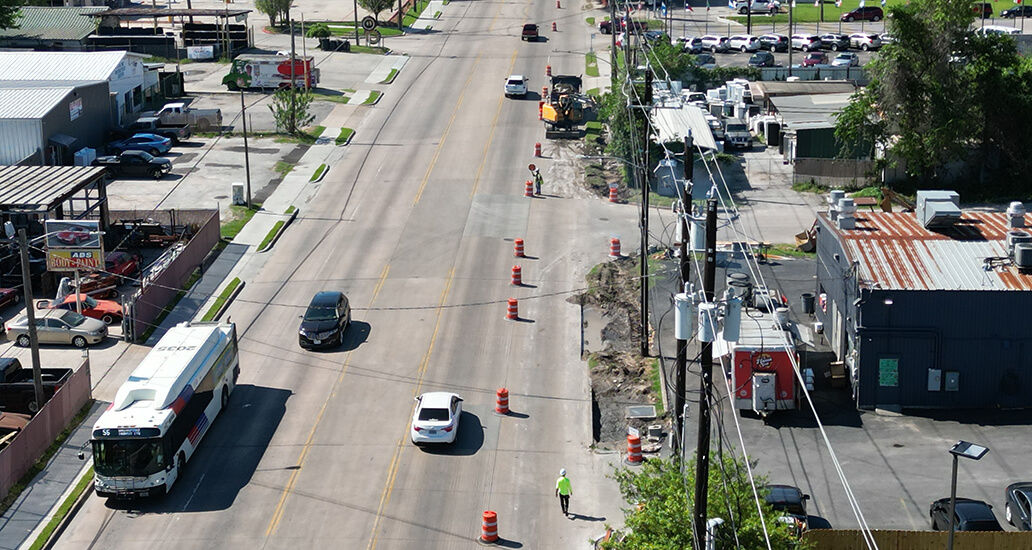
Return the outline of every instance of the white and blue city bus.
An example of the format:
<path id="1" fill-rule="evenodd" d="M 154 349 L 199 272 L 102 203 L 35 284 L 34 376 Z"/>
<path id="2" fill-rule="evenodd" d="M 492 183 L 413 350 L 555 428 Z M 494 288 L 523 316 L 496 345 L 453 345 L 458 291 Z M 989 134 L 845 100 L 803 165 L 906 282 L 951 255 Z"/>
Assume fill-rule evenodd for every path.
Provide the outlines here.
<path id="1" fill-rule="evenodd" d="M 166 333 L 119 389 L 113 402 L 94 425 L 92 440 L 96 494 L 103 497 L 134 498 L 165 494 L 180 476 L 184 466 L 216 417 L 226 406 L 239 374 L 238 350 L 235 325 L 231 323 L 198 323 L 180 323 Z"/>

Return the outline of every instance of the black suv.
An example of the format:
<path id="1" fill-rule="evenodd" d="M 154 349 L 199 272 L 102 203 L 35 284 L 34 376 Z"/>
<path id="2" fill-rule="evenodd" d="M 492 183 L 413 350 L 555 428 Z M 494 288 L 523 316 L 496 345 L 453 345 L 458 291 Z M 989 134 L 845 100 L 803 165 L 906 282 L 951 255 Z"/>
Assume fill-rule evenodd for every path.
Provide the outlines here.
<path id="1" fill-rule="evenodd" d="M 759 37 L 761 50 L 765 50 L 773 53 L 778 51 L 787 52 L 789 47 L 789 41 L 788 36 L 776 34 L 766 34 Z"/>
<path id="2" fill-rule="evenodd" d="M 955 515 L 956 519 L 955 530 L 960 531 L 1003 531 L 992 510 L 992 506 L 982 501 L 967 498 L 957 497 L 955 503 Z M 950 503 L 950 498 L 942 498 L 932 503 L 930 509 L 930 515 L 933 530 L 942 531 L 950 529 L 949 513 Z"/>
<path id="3" fill-rule="evenodd" d="M 848 35 L 833 33 L 828 33 L 820 35 L 821 45 L 822 49 L 830 49 L 831 51 L 848 50 L 850 46 L 850 39 Z"/>
<path id="4" fill-rule="evenodd" d="M 299 330 L 299 344 L 302 348 L 311 349 L 317 347 L 339 345 L 343 342 L 344 333 L 351 321 L 351 309 L 348 299 L 342 292 L 332 291 L 321 291 L 314 296 L 303 317 Z"/>
<path id="5" fill-rule="evenodd" d="M 775 63 L 775 59 L 772 53 L 765 51 L 761 51 L 752 55 L 748 62 L 749 67 L 773 67 Z"/>
<path id="6" fill-rule="evenodd" d="M 808 525 L 808 515 L 806 509 L 806 501 L 810 499 L 809 495 L 805 494 L 798 488 L 793 486 L 776 484 L 766 486 L 768 492 L 765 496 L 766 502 L 775 510 L 781 512 L 785 516 L 793 518 L 797 522 L 805 529 Z"/>

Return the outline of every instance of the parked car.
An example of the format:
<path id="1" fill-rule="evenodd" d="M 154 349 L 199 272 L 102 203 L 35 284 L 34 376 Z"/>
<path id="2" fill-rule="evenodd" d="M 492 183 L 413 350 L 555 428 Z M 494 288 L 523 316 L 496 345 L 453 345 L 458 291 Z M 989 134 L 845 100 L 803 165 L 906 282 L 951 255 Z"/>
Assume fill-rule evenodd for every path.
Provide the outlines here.
<path id="1" fill-rule="evenodd" d="M 992 510 L 992 506 L 982 501 L 972 499 L 957 497 L 955 503 L 955 531 L 1003 531 Z M 949 513 L 950 505 L 950 498 L 946 497 L 933 502 L 930 507 L 930 514 L 932 529 L 938 531 L 948 531 L 950 527 Z"/>
<path id="2" fill-rule="evenodd" d="M 883 45 L 895 43 L 897 39 L 896 39 L 895 35 L 888 33 L 883 33 L 878 36 Z"/>
<path id="3" fill-rule="evenodd" d="M 882 44 L 881 40 L 877 34 L 871 33 L 858 32 L 849 35 L 851 48 L 867 51 L 880 48 Z"/>
<path id="4" fill-rule="evenodd" d="M 221 131 L 223 117 L 220 109 L 197 109 L 186 106 L 184 102 L 175 102 L 166 104 L 158 112 L 145 112 L 140 115 L 158 117 L 162 123 L 167 125 L 174 124 L 186 124 L 195 132 Z"/>
<path id="5" fill-rule="evenodd" d="M 348 298 L 340 291 L 321 291 L 313 297 L 303 317 L 299 330 L 299 345 L 303 348 L 309 349 L 324 346 L 339 345 L 343 343 L 344 334 L 351 321 L 351 310 Z"/>
<path id="6" fill-rule="evenodd" d="M 782 512 L 784 516 L 790 517 L 800 524 L 804 529 L 808 524 L 808 515 L 806 509 L 806 501 L 810 499 L 809 495 L 803 493 L 799 488 L 790 485 L 775 484 L 766 486 L 766 491 L 765 500 L 774 510 Z"/>
<path id="7" fill-rule="evenodd" d="M 801 67 L 811 67 L 819 65 L 828 65 L 828 58 L 826 53 L 822 52 L 811 52 L 805 57 L 801 63 Z"/>
<path id="8" fill-rule="evenodd" d="M 998 15 L 1003 18 L 1032 17 L 1032 5 L 1023 4 L 1004 10 L 1003 9 Z"/>
<path id="9" fill-rule="evenodd" d="M 172 145 L 176 145 L 181 141 L 188 140 L 192 135 L 192 131 L 188 124 L 164 124 L 158 117 L 141 117 L 126 127 L 125 130 L 120 132 L 119 138 L 125 138 L 140 133 L 149 133 L 169 138 L 172 142 Z"/>
<path id="10" fill-rule="evenodd" d="M 684 90 L 682 94 L 686 103 L 697 103 L 705 104 L 707 100 L 705 93 L 701 92 L 696 92 Z"/>
<path id="11" fill-rule="evenodd" d="M 846 22 L 851 22 L 859 20 L 876 22 L 882 20 L 884 17 L 884 13 L 881 7 L 875 6 L 867 6 L 863 7 L 859 7 L 843 14 L 840 16 L 840 20 Z"/>
<path id="12" fill-rule="evenodd" d="M 93 165 L 106 167 L 109 175 L 115 177 L 126 175 L 146 176 L 158 179 L 171 172 L 172 164 L 170 160 L 152 155 L 143 151 L 130 150 L 114 156 L 101 156 L 94 160 Z"/>
<path id="13" fill-rule="evenodd" d="M 504 92 L 506 97 L 525 97 L 527 94 L 527 78 L 523 75 L 514 75 L 509 76 L 504 87 Z"/>
<path id="14" fill-rule="evenodd" d="M 141 270 L 142 259 L 138 254 L 134 254 L 124 251 L 111 251 L 105 257 L 105 271 L 109 274 L 116 275 L 125 278 L 137 276 Z"/>
<path id="15" fill-rule="evenodd" d="M 707 113 L 705 117 L 715 140 L 719 141 L 724 139 L 723 123 L 716 117 Z"/>
<path id="16" fill-rule="evenodd" d="M 78 292 L 94 298 L 103 298 L 113 300 L 117 298 L 119 294 L 117 287 L 121 282 L 121 278 L 116 275 L 111 275 L 106 273 L 94 272 L 83 277 L 81 276 L 77 287 L 72 283 L 71 289 L 74 293 L 77 288 Z"/>
<path id="17" fill-rule="evenodd" d="M 859 66 L 859 57 L 856 53 L 850 52 L 844 52 L 838 54 L 831 62 L 831 66 L 836 67 L 852 67 Z"/>
<path id="18" fill-rule="evenodd" d="M 114 155 L 120 155 L 123 151 L 134 150 L 147 152 L 154 156 L 156 156 L 167 153 L 171 148 L 171 140 L 168 138 L 148 133 L 138 133 L 129 138 L 112 142 L 108 144 L 108 151 Z"/>
<path id="19" fill-rule="evenodd" d="M 716 35 L 705 35 L 701 37 L 703 48 L 710 51 L 712 53 L 720 53 L 727 52 L 729 48 L 729 38 Z"/>
<path id="20" fill-rule="evenodd" d="M 769 14 L 772 15 L 778 13 L 781 7 L 779 0 L 752 0 L 751 2 L 747 0 L 735 0 L 732 9 L 738 13 L 744 15 L 750 12 L 755 13 Z"/>
<path id="21" fill-rule="evenodd" d="M 816 35 L 800 34 L 796 34 L 791 36 L 791 48 L 801 50 L 804 52 L 808 52 L 812 50 L 817 50 L 821 48 L 821 39 Z"/>
<path id="22" fill-rule="evenodd" d="M 772 53 L 765 51 L 760 51 L 752 55 L 748 62 L 749 67 L 773 67 L 775 63 L 775 59 Z"/>
<path id="23" fill-rule="evenodd" d="M 34 388 L 34 377 L 32 368 L 23 368 L 18 358 L 10 357 L 2 357 L 0 361 L 0 407 L 6 412 L 32 414 L 37 413 L 42 405 L 54 395 L 67 381 L 73 373 L 72 368 L 52 368 L 46 367 L 41 369 L 41 380 L 43 387 L 43 403 L 37 401 Z"/>
<path id="24" fill-rule="evenodd" d="M 18 290 L 10 288 L 0 288 L 0 309 L 19 302 L 22 293 Z"/>
<path id="25" fill-rule="evenodd" d="M 851 44 L 848 35 L 835 33 L 827 33 L 820 35 L 821 47 L 832 51 L 847 50 Z"/>
<path id="26" fill-rule="evenodd" d="M 521 40 L 530 41 L 537 41 L 539 37 L 539 33 L 537 24 L 529 23 L 523 26 L 521 36 Z"/>
<path id="27" fill-rule="evenodd" d="M 773 53 L 778 51 L 785 52 L 788 50 L 790 42 L 788 36 L 777 34 L 766 34 L 760 36 L 761 49 L 763 49 Z"/>
<path id="28" fill-rule="evenodd" d="M 639 32 L 643 33 L 648 31 L 648 23 L 644 21 L 631 20 L 631 28 L 632 32 Z M 611 34 L 613 31 L 612 21 L 608 20 L 599 22 L 598 27 L 602 34 Z M 621 25 L 625 31 L 628 25 L 625 18 L 620 18 Z"/>
<path id="29" fill-rule="evenodd" d="M 717 64 L 713 55 L 705 53 L 695 55 L 695 66 L 706 69 L 711 69 L 716 68 Z"/>
<path id="30" fill-rule="evenodd" d="M 74 311 L 61 309 L 55 309 L 38 312 L 35 319 L 38 339 L 41 344 L 70 344 L 80 348 L 103 341 L 108 334 L 106 325 L 100 320 L 88 318 Z M 20 347 L 29 347 L 30 341 L 28 334 L 28 320 L 26 316 L 21 316 L 16 320 L 8 323 L 7 330 Z"/>
<path id="31" fill-rule="evenodd" d="M 729 49 L 734 50 L 739 50 L 743 53 L 750 52 L 754 52 L 759 50 L 761 44 L 758 37 L 751 35 L 734 35 L 736 36 L 731 36 L 728 42 Z"/>
<path id="32" fill-rule="evenodd" d="M 417 404 L 415 410 L 410 431 L 410 438 L 413 444 L 438 443 L 454 443 L 457 437 L 462 410 L 462 398 L 457 394 L 445 392 L 428 392 L 415 398 Z"/>
<path id="33" fill-rule="evenodd" d="M 11 412 L 0 412 L 0 449 L 6 448 L 10 442 L 28 423 L 32 417 L 27 414 L 22 414 Z"/>
<path id="34" fill-rule="evenodd" d="M 670 41 L 666 33 L 662 31 L 655 30 L 651 30 L 643 33 L 643 39 L 648 42 L 653 43 L 665 41 Z"/>
<path id="35" fill-rule="evenodd" d="M 676 40 L 681 46 L 682 52 L 693 54 L 697 54 L 703 52 L 703 46 L 701 38 L 697 37 L 681 37 Z"/>
<path id="36" fill-rule="evenodd" d="M 1005 490 L 1005 518 L 1008 523 L 1018 528 L 1019 531 L 1028 531 L 1032 530 L 1032 482 L 1020 482 L 1009 485 Z"/>
<path id="37" fill-rule="evenodd" d="M 120 323 L 123 317 L 123 310 L 121 305 L 115 301 L 103 299 L 97 299 L 81 293 L 74 293 L 55 300 L 42 300 L 36 303 L 37 309 L 64 310 L 77 312 L 81 309 L 81 314 L 87 317 L 100 320 L 106 325 L 112 325 L 116 323 Z"/>
<path id="38" fill-rule="evenodd" d="M 977 2 L 972 5 L 973 12 L 976 16 L 984 19 L 988 18 L 992 18 L 993 14 L 993 10 L 992 3 L 988 2 Z"/>

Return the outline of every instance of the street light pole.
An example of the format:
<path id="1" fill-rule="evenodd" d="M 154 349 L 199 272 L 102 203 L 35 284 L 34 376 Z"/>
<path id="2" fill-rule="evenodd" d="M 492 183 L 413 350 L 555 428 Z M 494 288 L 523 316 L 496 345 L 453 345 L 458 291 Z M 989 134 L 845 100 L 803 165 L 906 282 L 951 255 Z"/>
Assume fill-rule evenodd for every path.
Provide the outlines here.
<path id="1" fill-rule="evenodd" d="M 26 306 L 27 327 L 30 344 L 30 351 L 33 375 L 35 399 L 38 409 L 44 405 L 45 399 L 43 390 L 38 338 L 35 319 L 34 308 L 32 304 L 32 297 L 31 276 L 26 232 L 24 228 L 19 228 L 17 233 L 22 269 L 24 299 Z"/>
<path id="2" fill-rule="evenodd" d="M 246 188 L 247 196 L 247 206 L 248 210 L 252 210 L 252 204 L 251 183 L 249 165 L 249 154 L 247 134 L 246 115 L 246 109 L 243 90 L 240 91 L 241 109 L 241 117 L 243 134 L 245 161 Z"/>
<path id="3" fill-rule="evenodd" d="M 953 550 L 955 529 L 955 514 L 956 492 L 958 465 L 958 456 L 953 453 L 952 462 L 952 474 L 951 483 L 950 504 L 949 515 L 950 521 L 947 550 Z"/>
<path id="4" fill-rule="evenodd" d="M 980 459 L 990 450 L 986 447 L 961 440 L 956 443 L 949 451 L 953 456 L 951 487 L 949 514 L 949 530 L 947 550 L 953 550 L 954 535 L 955 529 L 955 513 L 958 458 L 962 456 L 976 461 Z"/>

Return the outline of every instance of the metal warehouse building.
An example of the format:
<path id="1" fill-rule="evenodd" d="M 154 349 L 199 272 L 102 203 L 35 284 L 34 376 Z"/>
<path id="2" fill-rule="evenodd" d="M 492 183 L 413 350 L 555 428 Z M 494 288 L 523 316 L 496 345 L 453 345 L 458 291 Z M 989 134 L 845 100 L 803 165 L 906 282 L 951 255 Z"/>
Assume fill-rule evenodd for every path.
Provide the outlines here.
<path id="1" fill-rule="evenodd" d="M 1032 309 L 1032 228 L 1027 228 L 1023 205 L 1014 202 L 1006 213 L 961 212 L 956 192 L 919 192 L 916 213 L 860 212 L 838 191 L 829 212 L 818 215 L 817 319 L 836 354 L 849 370 L 856 404 L 862 408 L 1005 408 L 1032 407 L 1032 338 L 1027 315 Z"/>
<path id="2" fill-rule="evenodd" d="M 9 165 L 23 164 L 36 165 L 71 165 L 76 151 L 85 147 L 99 148 L 103 145 L 106 133 L 112 125 L 112 102 L 109 98 L 108 82 L 0 82 L 0 164 Z"/>

